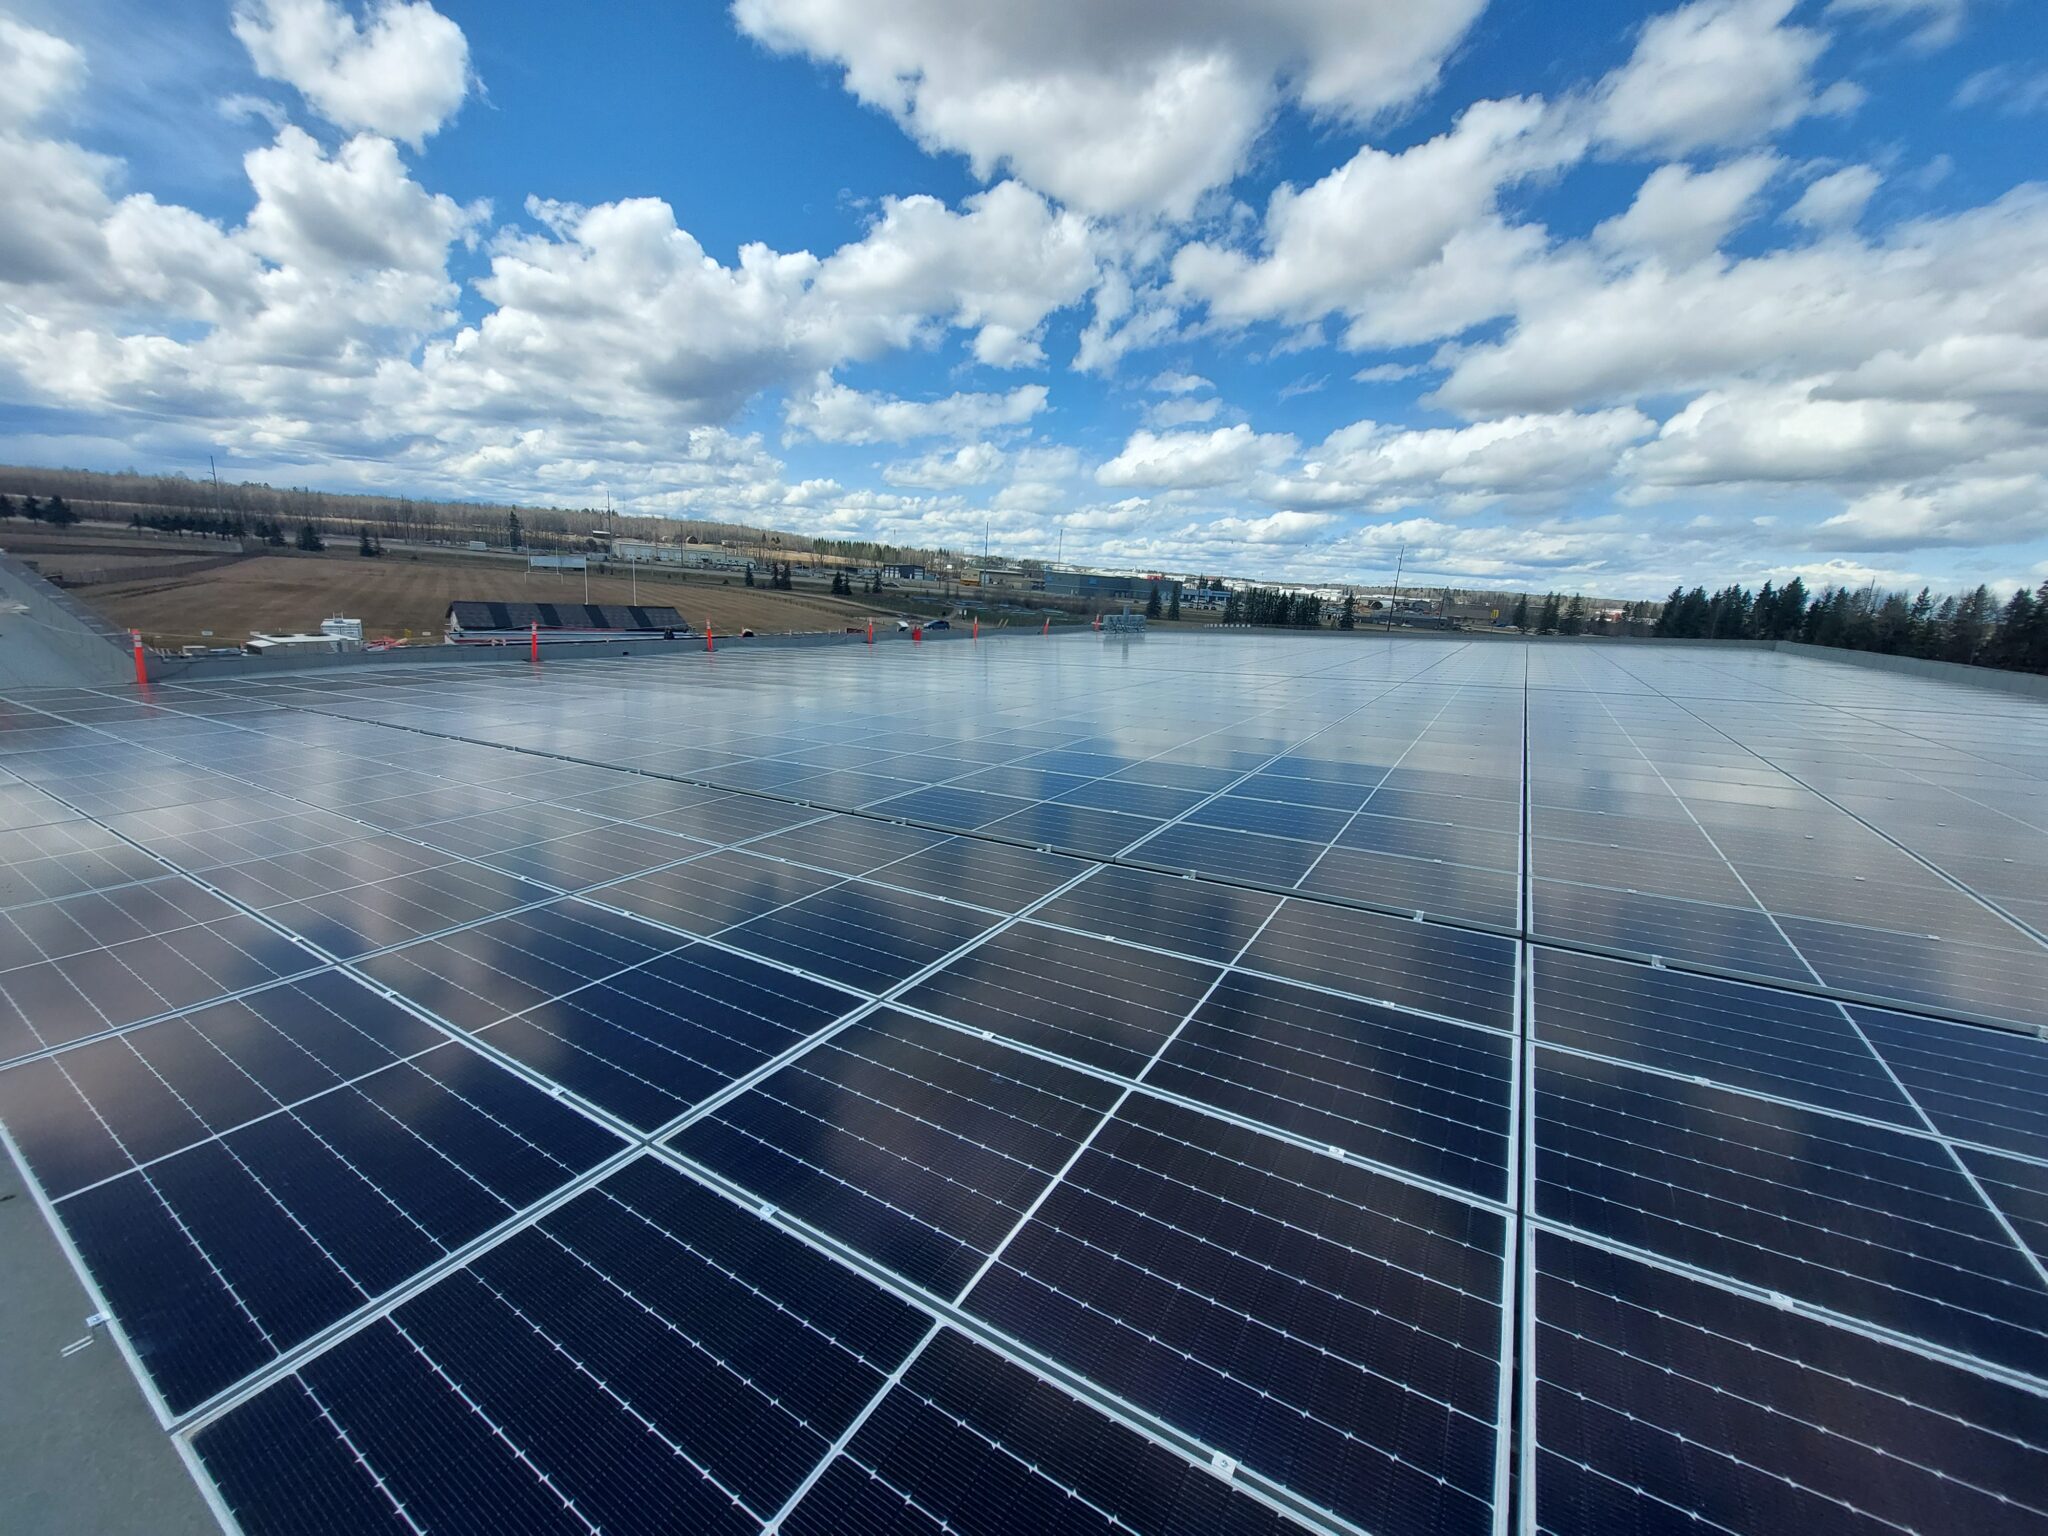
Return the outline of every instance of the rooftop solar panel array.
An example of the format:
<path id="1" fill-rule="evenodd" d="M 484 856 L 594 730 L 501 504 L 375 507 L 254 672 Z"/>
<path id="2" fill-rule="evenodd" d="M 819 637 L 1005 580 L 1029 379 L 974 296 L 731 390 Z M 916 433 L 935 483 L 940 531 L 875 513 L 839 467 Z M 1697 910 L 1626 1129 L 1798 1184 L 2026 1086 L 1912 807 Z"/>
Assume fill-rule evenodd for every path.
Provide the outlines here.
<path id="1" fill-rule="evenodd" d="M 1241 635 L 988 642 L 330 673 L 0 699 L 0 1128 L 222 1522 L 243 1532 L 1728 1532 L 2048 1532 L 2048 769 L 2048 707 L 2010 696 L 1764 653 L 1641 646 Z"/>

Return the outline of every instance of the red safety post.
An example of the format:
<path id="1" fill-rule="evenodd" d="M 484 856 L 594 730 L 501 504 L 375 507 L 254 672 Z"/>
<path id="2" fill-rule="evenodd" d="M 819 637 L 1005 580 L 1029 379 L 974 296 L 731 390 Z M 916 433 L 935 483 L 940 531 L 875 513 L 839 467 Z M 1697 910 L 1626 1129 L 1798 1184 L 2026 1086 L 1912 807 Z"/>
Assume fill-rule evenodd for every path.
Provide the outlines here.
<path id="1" fill-rule="evenodd" d="M 715 639 L 711 623 L 707 619 L 706 630 L 706 653 L 715 652 Z"/>
<path id="2" fill-rule="evenodd" d="M 1049 636 L 1050 621 L 1049 616 L 1043 622 L 1042 634 Z"/>
<path id="3" fill-rule="evenodd" d="M 530 656 L 531 663 L 539 663 L 540 657 L 538 638 L 537 621 L 531 625 Z"/>
<path id="4" fill-rule="evenodd" d="M 913 644 L 921 644 L 922 634 L 922 625 L 916 625 L 912 631 Z"/>
<path id="5" fill-rule="evenodd" d="M 871 617 L 867 622 L 866 643 L 871 647 L 874 643 L 874 623 Z"/>
<path id="6" fill-rule="evenodd" d="M 972 621 L 971 639 L 978 641 L 978 614 Z"/>
<path id="7" fill-rule="evenodd" d="M 148 682 L 145 654 L 139 630 L 130 630 L 133 647 L 133 655 L 137 684 L 145 687 Z"/>
<path id="8" fill-rule="evenodd" d="M 1098 634 L 1101 630 L 1101 616 L 1099 612 L 1094 615 L 1092 627 Z"/>

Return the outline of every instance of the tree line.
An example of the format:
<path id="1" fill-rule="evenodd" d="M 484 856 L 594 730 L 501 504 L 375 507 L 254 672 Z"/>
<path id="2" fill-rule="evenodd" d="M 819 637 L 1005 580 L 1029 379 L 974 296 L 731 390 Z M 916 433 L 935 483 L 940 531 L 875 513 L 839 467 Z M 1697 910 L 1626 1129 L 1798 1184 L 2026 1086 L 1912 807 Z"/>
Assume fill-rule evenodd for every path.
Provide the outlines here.
<path id="1" fill-rule="evenodd" d="M 1709 594 L 1703 586 L 1674 588 L 1663 604 L 1630 603 L 1617 610 L 1591 611 L 1583 597 L 1550 593 L 1534 608 L 1528 594 L 1518 597 L 1509 618 L 1515 628 L 1542 634 L 1630 635 L 1672 639 L 1784 641 L 2033 672 L 2048 672 L 2048 581 L 2034 589 L 2018 588 L 2001 604 L 1987 586 L 1937 598 L 1927 586 L 1916 592 L 1830 585 L 1814 593 L 1797 576 L 1781 586 L 1768 581 L 1754 591 L 1735 583 Z"/>
<path id="2" fill-rule="evenodd" d="M 32 522 L 42 522 L 59 527 L 69 526 L 78 522 L 79 518 L 61 495 L 52 495 L 46 502 L 33 495 L 24 495 L 18 508 L 12 497 L 0 494 L 0 519 L 11 519 L 18 515 Z"/>
<path id="3" fill-rule="evenodd" d="M 1322 620 L 1320 599 L 1308 593 L 1292 593 L 1255 587 L 1228 591 L 1225 602 L 1222 622 L 1274 627 L 1320 628 Z"/>

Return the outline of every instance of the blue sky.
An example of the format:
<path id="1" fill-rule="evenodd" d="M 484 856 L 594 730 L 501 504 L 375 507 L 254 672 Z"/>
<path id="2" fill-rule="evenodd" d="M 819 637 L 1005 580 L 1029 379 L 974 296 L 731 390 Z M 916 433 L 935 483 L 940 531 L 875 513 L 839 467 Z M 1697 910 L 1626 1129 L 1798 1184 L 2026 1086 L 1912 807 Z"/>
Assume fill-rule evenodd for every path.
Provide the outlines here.
<path id="1" fill-rule="evenodd" d="M 0 454 L 15 461 L 222 471 L 287 483 L 507 499 L 739 519 L 824 534 L 1068 556 L 1100 563 L 1335 581 L 1381 581 L 1401 549 L 1415 579 L 1652 597 L 1680 581 L 2021 582 L 2048 578 L 2048 197 L 2038 144 L 2048 123 L 2048 22 L 2028 0 L 1580 0 L 1130 0 L 738 0 L 728 7 L 314 0 L 0 0 Z"/>

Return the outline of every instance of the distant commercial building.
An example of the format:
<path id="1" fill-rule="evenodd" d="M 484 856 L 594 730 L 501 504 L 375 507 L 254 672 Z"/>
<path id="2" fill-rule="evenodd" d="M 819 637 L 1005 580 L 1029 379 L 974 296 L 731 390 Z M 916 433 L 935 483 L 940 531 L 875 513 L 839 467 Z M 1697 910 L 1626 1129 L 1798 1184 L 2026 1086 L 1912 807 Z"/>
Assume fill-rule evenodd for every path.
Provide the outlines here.
<path id="1" fill-rule="evenodd" d="M 527 639 L 535 629 L 551 640 L 604 640 L 689 633 L 689 626 L 674 606 L 601 604 L 510 603 L 459 600 L 448 606 L 447 637 L 452 644 L 505 644 Z"/>
<path id="2" fill-rule="evenodd" d="M 529 570 L 546 570 L 583 571 L 587 569 L 587 557 L 581 554 L 569 555 L 544 555 L 536 554 L 529 556 Z"/>
<path id="3" fill-rule="evenodd" d="M 1091 600 L 1145 602 L 1156 585 L 1163 603 L 1171 601 L 1172 593 L 1182 585 L 1178 579 L 1131 573 L 1099 573 L 1052 571 L 1045 576 L 1044 589 L 1048 595 Z"/>
<path id="4" fill-rule="evenodd" d="M 611 552 L 614 558 L 636 563 L 653 563 L 682 564 L 684 551 L 680 546 L 658 544 L 652 541 L 621 538 L 613 542 Z"/>
<path id="5" fill-rule="evenodd" d="M 927 568 L 920 564 L 895 564 L 882 566 L 881 571 L 885 579 L 901 581 L 924 581 L 928 579 Z"/>
<path id="6" fill-rule="evenodd" d="M 986 590 L 1029 590 L 1041 584 L 1029 573 L 1017 567 L 983 566 L 976 571 L 974 584 Z"/>

